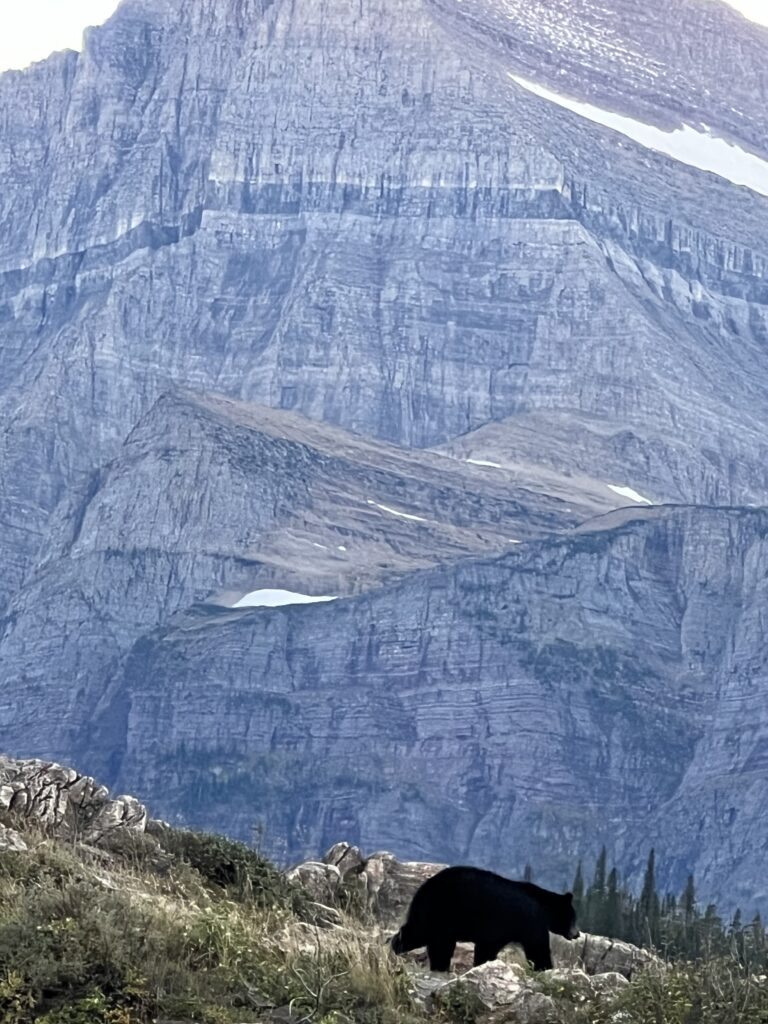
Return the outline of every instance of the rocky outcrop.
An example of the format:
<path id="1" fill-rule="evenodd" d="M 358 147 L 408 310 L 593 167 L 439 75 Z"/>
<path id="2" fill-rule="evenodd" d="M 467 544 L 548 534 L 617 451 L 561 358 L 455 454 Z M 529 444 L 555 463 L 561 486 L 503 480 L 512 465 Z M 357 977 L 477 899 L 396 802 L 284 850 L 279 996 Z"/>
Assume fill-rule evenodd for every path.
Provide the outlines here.
<path id="1" fill-rule="evenodd" d="M 0 824 L 0 851 L 23 852 L 27 851 L 27 845 L 20 834 L 15 830 Z"/>
<path id="2" fill-rule="evenodd" d="M 146 808 L 133 797 L 125 796 L 111 798 L 106 787 L 72 769 L 47 762 L 32 760 L 20 761 L 0 755 L 0 844 L 7 849 L 23 850 L 26 844 L 10 825 L 16 825 L 20 833 L 29 828 L 41 834 L 94 845 L 109 843 L 119 834 L 145 832 L 148 818 Z"/>
<path id="3" fill-rule="evenodd" d="M 504 1009 L 517 1024 L 536 1024 L 553 1016 L 556 1011 L 555 1001 L 548 995 L 541 991 L 537 982 L 526 975 L 525 969 L 519 965 L 492 961 L 477 967 L 472 968 L 455 980 L 439 983 L 432 992 L 428 1003 L 437 1007 L 450 1002 L 459 991 L 463 1000 L 469 999 L 478 1008 L 485 1011 Z M 568 972 L 569 979 L 577 976 L 577 972 Z"/>
<path id="4" fill-rule="evenodd" d="M 571 942 L 556 935 L 551 936 L 551 943 L 553 960 L 561 969 L 576 969 L 595 979 L 598 986 L 604 984 L 610 986 L 617 977 L 629 980 L 642 971 L 650 967 L 660 967 L 660 959 L 649 951 L 622 941 L 584 933 L 579 940 Z M 621 987 L 621 982 L 616 982 L 617 987 Z"/>

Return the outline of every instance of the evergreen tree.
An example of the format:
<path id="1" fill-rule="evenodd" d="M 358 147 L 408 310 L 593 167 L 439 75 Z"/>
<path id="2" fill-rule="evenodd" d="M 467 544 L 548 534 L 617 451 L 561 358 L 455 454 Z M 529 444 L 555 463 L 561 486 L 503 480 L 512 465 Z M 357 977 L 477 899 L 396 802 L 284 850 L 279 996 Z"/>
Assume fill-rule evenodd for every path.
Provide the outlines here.
<path id="1" fill-rule="evenodd" d="M 579 918 L 583 915 L 584 894 L 584 882 L 582 866 L 582 861 L 579 860 L 572 887 L 574 907 Z"/>
<path id="2" fill-rule="evenodd" d="M 758 912 L 752 922 L 750 929 L 751 933 L 750 938 L 751 951 L 754 958 L 754 963 L 764 964 L 766 961 L 766 936 L 760 913 Z"/>
<path id="3" fill-rule="evenodd" d="M 728 937 L 730 944 L 730 952 L 743 963 L 747 963 L 747 952 L 744 937 L 741 910 L 737 908 L 730 923 L 728 931 Z"/>
<path id="4" fill-rule="evenodd" d="M 623 931 L 622 897 L 619 889 L 617 869 L 614 865 L 608 877 L 605 910 L 605 929 L 604 934 L 609 937 L 619 937 Z"/>
<path id="5" fill-rule="evenodd" d="M 587 930 L 600 934 L 605 934 L 606 887 L 607 851 L 603 845 L 596 863 L 593 881 L 586 894 L 586 924 Z"/>
<path id="6" fill-rule="evenodd" d="M 702 955 L 708 958 L 715 956 L 725 951 L 727 947 L 722 921 L 718 915 L 715 904 L 709 904 L 706 909 L 704 915 L 698 922 L 698 929 L 700 936 L 699 947 Z"/>
<path id="7" fill-rule="evenodd" d="M 685 888 L 681 897 L 681 908 L 686 925 L 691 925 L 694 921 L 696 909 L 696 900 L 694 878 L 691 873 L 688 877 Z"/>
<path id="8" fill-rule="evenodd" d="M 524 870 L 523 877 L 524 882 L 533 882 L 533 871 L 532 867 L 530 863 L 526 863 Z"/>
<path id="9" fill-rule="evenodd" d="M 593 890 L 602 894 L 605 890 L 606 886 L 607 860 L 607 851 L 605 845 L 603 845 L 595 866 L 595 872 L 592 887 Z"/>
<path id="10" fill-rule="evenodd" d="M 656 889 L 655 870 L 655 850 L 652 848 L 649 854 L 644 880 L 638 907 L 637 921 L 638 927 L 638 938 L 654 946 L 658 945 L 660 937 L 659 931 L 660 905 L 658 894 Z"/>

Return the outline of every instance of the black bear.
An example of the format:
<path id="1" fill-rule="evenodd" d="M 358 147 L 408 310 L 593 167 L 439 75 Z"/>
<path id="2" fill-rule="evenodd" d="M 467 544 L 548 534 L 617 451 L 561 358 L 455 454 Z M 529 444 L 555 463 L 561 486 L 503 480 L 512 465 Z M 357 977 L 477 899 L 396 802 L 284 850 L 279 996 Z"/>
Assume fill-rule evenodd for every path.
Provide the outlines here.
<path id="1" fill-rule="evenodd" d="M 552 968 L 549 931 L 571 940 L 579 937 L 571 893 L 561 894 L 549 891 L 529 882 L 513 881 L 486 870 L 458 866 L 444 869 L 423 883 L 413 897 L 406 921 L 390 942 L 393 950 L 397 955 L 426 945 L 431 970 L 448 972 L 457 942 L 470 942 L 475 944 L 474 962 L 476 966 L 497 957 L 502 948 L 511 943 L 519 943 L 537 971 Z"/>

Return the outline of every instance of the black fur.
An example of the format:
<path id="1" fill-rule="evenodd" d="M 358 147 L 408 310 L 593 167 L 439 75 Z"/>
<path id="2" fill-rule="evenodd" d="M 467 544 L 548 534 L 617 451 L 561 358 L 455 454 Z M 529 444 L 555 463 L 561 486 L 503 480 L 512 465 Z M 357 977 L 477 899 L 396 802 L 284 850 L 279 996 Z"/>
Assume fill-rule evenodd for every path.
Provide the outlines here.
<path id="1" fill-rule="evenodd" d="M 571 893 L 558 894 L 530 883 L 510 880 L 491 872 L 471 867 L 452 867 L 443 870 L 422 884 L 414 896 L 405 923 L 391 940 L 391 947 L 397 955 L 426 945 L 432 971 L 448 971 L 457 941 L 475 944 L 475 965 L 494 959 L 505 945 L 519 943 L 537 971 L 552 968 L 549 938 L 549 931 L 572 940 L 579 937 Z"/>

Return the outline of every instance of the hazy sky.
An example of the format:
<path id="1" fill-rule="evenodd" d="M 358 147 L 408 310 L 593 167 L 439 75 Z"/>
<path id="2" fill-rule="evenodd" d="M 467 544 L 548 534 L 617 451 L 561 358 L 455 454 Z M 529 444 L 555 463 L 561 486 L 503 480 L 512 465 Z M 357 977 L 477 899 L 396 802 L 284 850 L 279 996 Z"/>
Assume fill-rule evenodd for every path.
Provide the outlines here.
<path id="1" fill-rule="evenodd" d="M 102 23 L 117 7 L 118 0 L 0 0 L 0 70 L 23 67 L 34 61 L 42 59 L 53 51 L 67 48 L 80 49 L 82 32 L 85 26 Z M 751 19 L 768 25 L 768 0 L 726 0 Z"/>
<path id="2" fill-rule="evenodd" d="M 0 0 L 0 70 L 23 67 L 34 61 L 41 60 L 55 50 L 68 49 L 80 49 L 83 29 L 88 26 L 102 23 L 118 7 L 118 0 Z"/>

